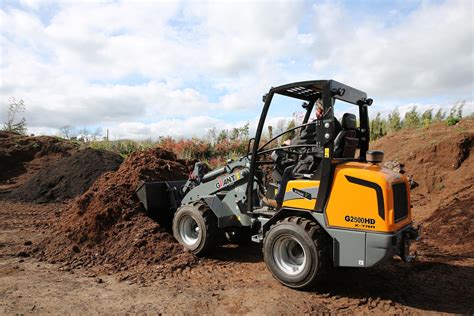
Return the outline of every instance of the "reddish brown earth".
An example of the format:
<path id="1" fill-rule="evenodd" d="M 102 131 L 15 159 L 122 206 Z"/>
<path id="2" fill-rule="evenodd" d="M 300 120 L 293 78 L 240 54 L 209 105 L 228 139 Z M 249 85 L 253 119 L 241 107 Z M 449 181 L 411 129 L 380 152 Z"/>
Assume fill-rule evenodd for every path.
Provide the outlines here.
<path id="1" fill-rule="evenodd" d="M 56 137 L 44 136 L 34 137 L 5 132 L 0 132 L 0 195 L 10 200 L 39 203 L 61 202 L 84 193 L 99 176 L 105 172 L 117 170 L 123 159 L 115 153 L 88 148 L 80 150 L 78 143 L 65 140 Z"/>
<path id="2" fill-rule="evenodd" d="M 17 187 L 46 165 L 68 155 L 77 149 L 78 145 L 72 142 L 66 141 L 56 137 L 44 136 L 33 137 L 21 135 L 14 133 L 0 131 L 0 189 Z"/>
<path id="3" fill-rule="evenodd" d="M 68 156 L 60 158 L 47 164 L 27 180 L 20 186 L 12 190 L 7 196 L 10 199 L 21 201 L 38 203 L 59 202 L 73 198 L 85 192 L 96 180 L 101 175 L 106 172 L 117 170 L 123 160 L 121 156 L 111 152 L 87 148 L 72 153 Z"/>
<path id="4" fill-rule="evenodd" d="M 57 219 L 65 204 L 50 204 L 40 205 L 0 201 L 0 313 L 5 314 L 20 314 L 36 312 L 61 314 L 108 313 L 182 313 L 186 312 L 225 314 L 234 313 L 267 314 L 336 313 L 388 313 L 392 314 L 438 312 L 473 314 L 474 258 L 443 252 L 423 245 L 420 260 L 412 265 L 396 260 L 382 267 L 374 269 L 339 269 L 330 281 L 309 292 L 294 291 L 283 286 L 273 279 L 262 260 L 261 251 L 258 245 L 220 247 L 211 257 L 186 267 L 179 267 L 165 274 L 159 273 L 162 268 L 161 264 L 151 264 L 158 270 L 156 274 L 147 273 L 148 281 L 136 278 L 126 270 L 118 274 L 112 271 L 105 272 L 103 267 L 98 270 L 93 267 L 81 266 L 72 269 L 70 265 L 57 261 L 54 265 L 27 255 L 39 247 L 51 230 L 50 223 Z"/>
<path id="5" fill-rule="evenodd" d="M 60 262 L 64 265 L 72 268 L 87 267 L 99 272 L 121 272 L 123 278 L 146 280 L 148 272 L 164 274 L 181 267 L 192 265 L 197 259 L 184 250 L 165 229 L 146 215 L 138 199 L 135 191 L 142 181 L 159 181 L 186 178 L 188 174 L 187 166 L 175 161 L 176 157 L 173 153 L 158 149 L 152 149 L 144 152 L 135 153 L 129 156 L 116 172 L 104 173 L 84 194 L 73 201 L 62 210 L 61 214 L 54 223 L 51 234 L 41 244 L 37 257 L 52 262 Z"/>
<path id="6" fill-rule="evenodd" d="M 220 247 L 211 257 L 197 260 L 179 247 L 168 232 L 145 216 L 133 192 L 140 180 L 174 179 L 187 173 L 186 167 L 171 154 L 158 150 L 133 155 L 126 160 L 117 171 L 103 174 L 88 191 L 68 204 L 37 204 L 0 201 L 0 313 L 7 313 L 143 313 L 181 313 L 252 314 L 349 313 L 401 314 L 412 313 L 474 313 L 474 260 L 472 250 L 472 149 L 473 121 L 464 121 L 453 127 L 435 125 L 429 129 L 405 130 L 377 141 L 372 147 L 384 149 L 387 159 L 404 162 L 406 171 L 419 185 L 412 192 L 414 218 L 423 225 L 422 239 L 417 246 L 419 257 L 415 264 L 406 264 L 397 259 L 374 269 L 338 269 L 328 282 L 308 292 L 293 291 L 279 284 L 266 269 L 258 245 L 239 246 L 229 245 Z"/>
<path id="7" fill-rule="evenodd" d="M 474 256 L 474 154 L 471 149 L 474 141 L 474 119 L 462 121 L 454 126 L 447 126 L 442 123 L 434 124 L 427 128 L 411 130 L 403 130 L 391 135 L 387 135 L 373 144 L 372 148 L 382 149 L 385 153 L 385 159 L 403 161 L 407 175 L 412 175 L 418 186 L 412 190 L 411 200 L 414 206 L 414 219 L 422 225 L 424 241 L 434 247 L 440 247 L 445 251 Z"/>

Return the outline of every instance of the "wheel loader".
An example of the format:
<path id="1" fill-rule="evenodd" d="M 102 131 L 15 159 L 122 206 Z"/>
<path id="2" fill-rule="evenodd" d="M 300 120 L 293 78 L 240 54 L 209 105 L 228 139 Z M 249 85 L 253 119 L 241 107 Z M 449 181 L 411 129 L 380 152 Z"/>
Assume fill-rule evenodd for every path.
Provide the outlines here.
<path id="1" fill-rule="evenodd" d="M 249 240 L 262 244 L 264 259 L 267 267 L 276 279 L 290 288 L 305 289 L 312 287 L 325 278 L 334 267 L 354 267 L 367 268 L 380 264 L 397 255 L 407 262 L 414 261 L 414 255 L 410 253 L 410 244 L 418 238 L 418 231 L 412 223 L 409 184 L 406 177 L 382 166 L 383 152 L 369 150 L 369 128 L 368 109 L 373 103 L 366 93 L 333 80 L 318 80 L 292 83 L 272 88 L 263 97 L 264 104 L 254 138 L 248 143 L 248 154 L 238 159 L 228 161 L 224 167 L 205 173 L 202 163 L 197 162 L 190 178 L 176 181 L 143 183 L 136 191 L 148 214 L 163 223 L 169 223 L 178 242 L 197 256 L 209 254 L 223 241 L 242 242 Z M 264 142 L 262 135 L 269 110 L 276 95 L 288 97 L 299 103 L 303 102 L 304 116 L 302 124 L 281 133 Z M 340 121 L 333 115 L 337 104 L 353 106 L 357 114 L 345 113 Z M 288 133 L 297 134 L 289 145 L 274 145 Z M 313 109 L 320 107 L 322 116 L 313 120 Z"/>

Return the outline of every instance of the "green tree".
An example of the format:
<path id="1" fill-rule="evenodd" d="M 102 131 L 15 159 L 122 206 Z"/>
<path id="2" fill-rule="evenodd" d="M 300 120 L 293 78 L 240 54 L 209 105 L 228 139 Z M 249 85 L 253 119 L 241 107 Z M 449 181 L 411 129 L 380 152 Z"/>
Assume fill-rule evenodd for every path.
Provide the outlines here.
<path id="1" fill-rule="evenodd" d="M 240 132 L 238 128 L 233 128 L 231 132 L 230 131 L 230 135 L 229 137 L 231 141 L 234 141 L 239 139 L 239 134 Z"/>
<path id="2" fill-rule="evenodd" d="M 397 131 L 401 129 L 402 128 L 402 124 L 400 115 L 397 109 L 394 110 L 388 114 L 388 127 L 390 131 Z"/>
<path id="3" fill-rule="evenodd" d="M 26 134 L 27 129 L 26 128 L 26 120 L 22 113 L 26 112 L 26 107 L 23 100 L 21 99 L 17 101 L 14 97 L 10 97 L 7 112 L 7 118 L 2 129 L 3 131 L 14 132 L 21 134 Z"/>
<path id="4" fill-rule="evenodd" d="M 462 113 L 465 102 L 466 101 L 462 101 L 456 104 L 451 108 L 449 116 L 446 119 L 446 123 L 449 127 L 450 126 L 457 124 L 462 118 Z"/>
<path id="5" fill-rule="evenodd" d="M 456 112 L 458 118 L 461 119 L 462 119 L 463 116 L 462 115 L 463 109 L 465 104 L 465 100 L 463 100 L 463 102 L 462 100 L 458 106 L 457 110 L 457 114 Z"/>
<path id="6" fill-rule="evenodd" d="M 429 109 L 424 112 L 423 111 L 422 118 L 422 122 L 424 127 L 428 127 L 431 123 L 432 119 L 432 113 L 433 109 Z"/>
<path id="7" fill-rule="evenodd" d="M 234 128 L 230 131 L 227 131 L 228 135 L 228 138 L 232 141 L 240 141 L 247 140 L 249 137 L 249 123 L 247 123 L 242 126 L 243 127 L 238 127 Z"/>
<path id="8" fill-rule="evenodd" d="M 446 113 L 443 110 L 442 112 L 442 108 L 438 108 L 440 109 L 436 112 L 434 120 L 435 121 L 439 122 L 444 120 L 445 118 Z"/>
<path id="9" fill-rule="evenodd" d="M 383 119 L 381 118 L 381 114 L 377 112 L 375 119 L 371 120 L 370 125 L 370 139 L 375 140 L 385 135 L 386 134 L 387 126 L 387 122 Z"/>
<path id="10" fill-rule="evenodd" d="M 414 128 L 419 127 L 421 122 L 420 119 L 419 115 L 417 111 L 417 106 L 413 106 L 405 115 L 403 124 L 404 124 L 405 127 L 410 128 Z"/>
<path id="11" fill-rule="evenodd" d="M 455 118 L 460 120 L 462 117 L 463 108 L 465 104 L 465 102 L 464 100 L 455 104 L 454 104 L 450 111 L 448 118 Z"/>
<path id="12" fill-rule="evenodd" d="M 228 132 L 227 130 L 221 130 L 218 136 L 217 137 L 216 143 L 221 143 L 219 142 L 227 141 L 229 139 Z"/>
<path id="13" fill-rule="evenodd" d="M 245 140 L 249 138 L 250 132 L 249 125 L 251 124 L 247 122 L 244 126 L 239 129 L 239 137 L 243 140 Z"/>

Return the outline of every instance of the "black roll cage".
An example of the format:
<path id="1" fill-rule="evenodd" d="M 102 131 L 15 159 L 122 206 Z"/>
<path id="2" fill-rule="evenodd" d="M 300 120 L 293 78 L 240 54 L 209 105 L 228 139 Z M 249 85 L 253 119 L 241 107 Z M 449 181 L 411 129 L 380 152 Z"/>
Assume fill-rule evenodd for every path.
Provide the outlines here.
<path id="1" fill-rule="evenodd" d="M 275 149 L 267 150 L 262 151 L 267 145 L 288 131 L 281 133 L 259 148 L 261 137 L 268 112 L 274 95 L 277 94 L 301 100 L 308 102 L 307 111 L 302 125 L 292 128 L 292 131 L 314 123 L 307 123 L 315 103 L 318 99 L 322 99 L 323 112 L 324 114 L 317 135 L 317 144 L 313 146 L 322 150 L 322 160 L 320 166 L 320 183 L 315 211 L 322 212 L 325 206 L 332 180 L 333 168 L 332 162 L 334 151 L 334 140 L 337 135 L 334 135 L 334 118 L 333 99 L 336 99 L 359 106 L 359 115 L 360 125 L 359 129 L 360 137 L 360 156 L 359 161 L 366 161 L 366 154 L 370 140 L 369 125 L 367 106 L 372 104 L 372 99 L 367 99 L 367 94 L 364 92 L 338 82 L 334 80 L 317 80 L 311 81 L 297 82 L 271 88 L 268 93 L 264 97 L 264 103 L 254 139 L 250 160 L 250 173 L 247 188 L 247 211 L 252 213 L 254 200 L 253 193 L 253 185 L 257 163 L 257 156 Z M 298 145 L 283 147 L 287 149 L 298 146 Z M 311 145 L 303 145 L 299 147 L 314 147 Z"/>

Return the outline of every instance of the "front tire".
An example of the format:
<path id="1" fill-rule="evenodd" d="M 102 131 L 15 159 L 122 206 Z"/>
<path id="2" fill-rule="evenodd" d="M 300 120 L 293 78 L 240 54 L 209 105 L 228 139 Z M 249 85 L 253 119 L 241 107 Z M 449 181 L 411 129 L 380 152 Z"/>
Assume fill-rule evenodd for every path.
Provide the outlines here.
<path id="1" fill-rule="evenodd" d="M 291 288 L 298 289 L 307 289 L 313 287 L 327 275 L 332 265 L 331 247 L 332 243 L 331 239 L 317 223 L 301 217 L 290 217 L 282 220 L 270 228 L 265 237 L 263 243 L 263 251 L 265 263 L 275 278 L 283 284 Z"/>
<path id="2" fill-rule="evenodd" d="M 217 233 L 217 219 L 214 214 L 206 204 L 200 201 L 185 205 L 179 208 L 174 215 L 172 228 L 175 239 L 187 249 L 197 256 L 201 256 L 209 253 L 216 247 Z"/>

